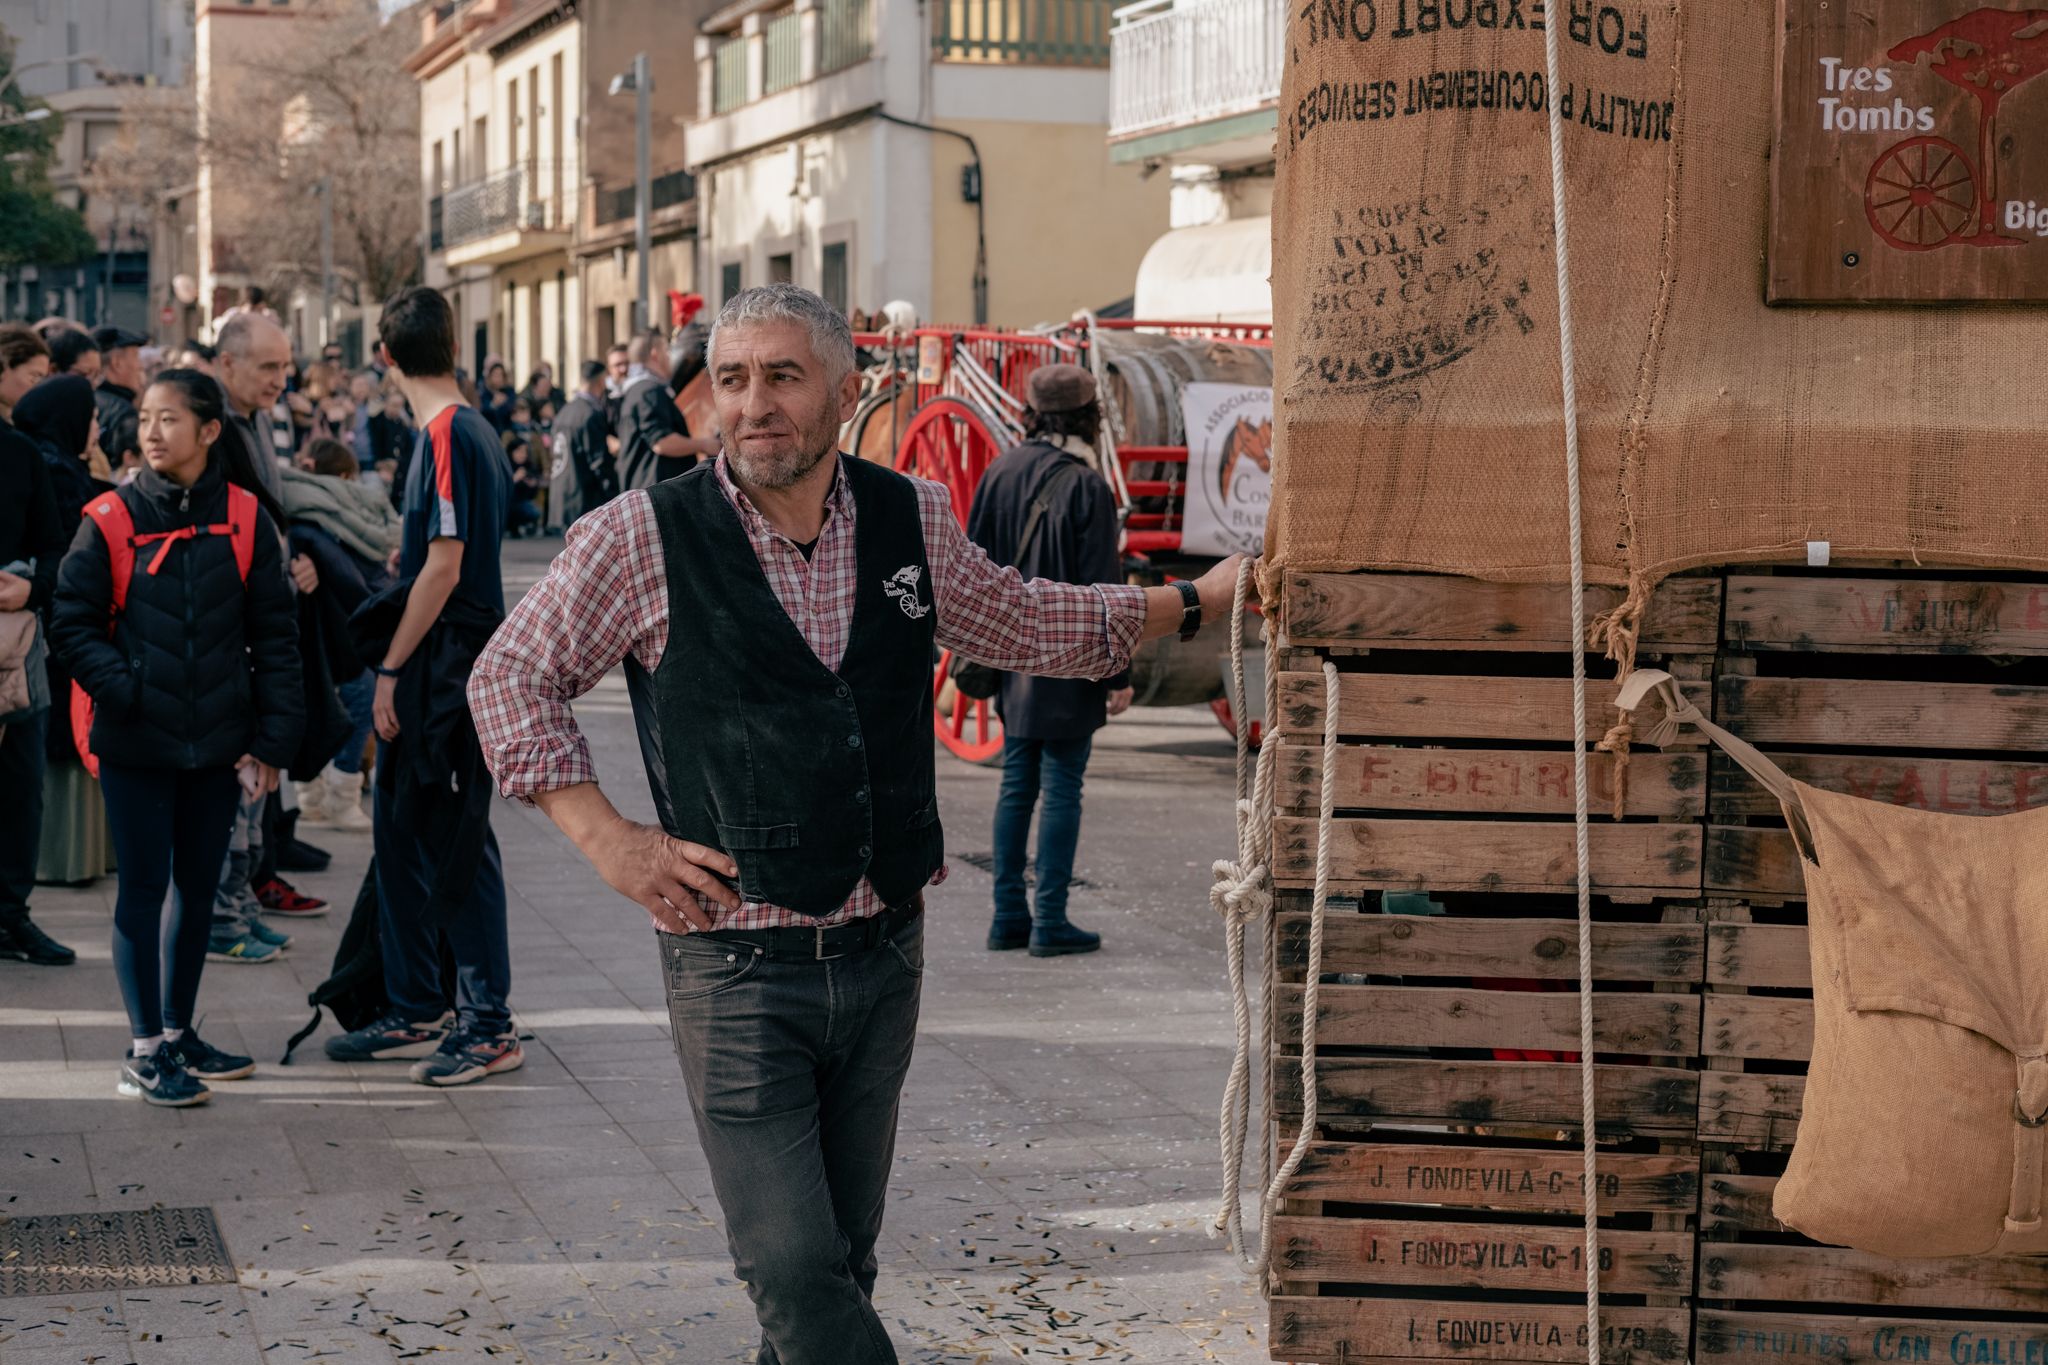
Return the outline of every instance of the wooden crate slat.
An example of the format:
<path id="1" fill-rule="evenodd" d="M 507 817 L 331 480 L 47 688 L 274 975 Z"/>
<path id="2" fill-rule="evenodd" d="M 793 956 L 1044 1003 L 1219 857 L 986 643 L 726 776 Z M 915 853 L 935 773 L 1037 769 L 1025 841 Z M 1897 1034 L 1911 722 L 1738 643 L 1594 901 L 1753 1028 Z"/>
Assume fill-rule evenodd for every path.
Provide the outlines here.
<path id="1" fill-rule="evenodd" d="M 1276 1272 L 1286 1281 L 1306 1283 L 1363 1283 L 1505 1291 L 1582 1292 L 1586 1283 L 1582 1227 L 1405 1221 L 1372 1218 L 1280 1217 L 1273 1221 L 1272 1241 Z M 1602 1230 L 1602 1291 L 1617 1294 L 1690 1294 L 1692 1284 L 1692 1239 L 1689 1233 Z"/>
<path id="2" fill-rule="evenodd" d="M 1406 1203 L 1530 1213 L 1575 1213 L 1582 1209 L 1583 1158 L 1579 1151 L 1323 1141 L 1312 1143 L 1289 1190 L 1295 1198 L 1351 1203 Z M 1598 1158 L 1596 1188 L 1602 1212 L 1690 1213 L 1695 1207 L 1699 1187 L 1698 1158 L 1691 1155 L 1601 1153 Z"/>
<path id="3" fill-rule="evenodd" d="M 1448 750 L 1341 744 L 1337 750 L 1337 808 L 1441 812 L 1570 815 L 1574 807 L 1572 762 L 1569 752 L 1498 749 Z M 1628 813 L 1633 816 L 1696 817 L 1704 810 L 1706 766 L 1701 753 L 1644 751 L 1632 754 L 1627 771 Z M 1277 757 L 1275 796 L 1280 809 L 1319 809 L 1323 750 L 1320 745 L 1281 745 Z M 1614 758 L 1595 753 L 1588 764 L 1593 808 L 1605 814 L 1612 802 Z M 2048 769 L 2043 769 L 2042 802 L 2048 804 Z"/>
<path id="4" fill-rule="evenodd" d="M 1427 1300 L 1276 1296 L 1270 1303 L 1270 1345 L 1276 1360 L 1338 1365 L 1340 1349 L 1353 1365 L 1373 1356 L 1410 1360 L 1487 1360 L 1566 1365 L 1586 1359 L 1584 1304 L 1437 1302 Z M 1613 1365 L 1679 1364 L 1687 1359 L 1689 1315 L 1686 1309 L 1609 1306 L 1602 1315 L 1603 1359 Z"/>
<path id="5" fill-rule="evenodd" d="M 1572 737 L 1572 687 L 1569 679 L 1489 676 L 1344 673 L 1339 678 L 1339 728 L 1342 735 L 1370 738 L 1458 739 L 1569 743 Z M 1320 672 L 1284 672 L 1279 679 L 1280 735 L 1321 740 L 1327 681 Z M 1618 689 L 1613 679 L 1594 679 L 1588 685 L 1589 738 L 1597 739 L 1618 716 L 1612 704 Z M 1711 696 L 1707 683 L 1681 683 L 1684 693 L 1704 710 Z"/>
<path id="6" fill-rule="evenodd" d="M 1810 999 L 1746 995 L 1710 995 L 1705 999 L 1702 1051 L 1706 1056 L 1781 1061 L 1805 1061 L 1811 1058 L 1814 1032 L 1813 1003 Z"/>
<path id="7" fill-rule="evenodd" d="M 1811 989 L 1811 967 L 1806 927 L 1799 925 L 1719 923 L 1706 926 L 1707 957 L 1705 978 L 1708 985 L 1756 988 Z"/>
<path id="8" fill-rule="evenodd" d="M 1761 1150 L 1787 1150 L 1793 1143 L 1801 1110 L 1805 1083 L 1804 1076 L 1707 1071 L 1699 1074 L 1699 1133 L 1702 1143 Z"/>
<path id="9" fill-rule="evenodd" d="M 1709 825 L 1705 832 L 1704 883 L 1707 892 L 1781 899 L 1803 899 L 1805 893 L 1802 862 L 1790 833 L 1783 829 Z"/>
<path id="10" fill-rule="evenodd" d="M 1973 580 L 1732 575 L 1727 581 L 1724 637 L 1729 644 L 1743 650 L 1850 651 L 1901 653 L 2048 655 L 2048 587 L 2038 584 Z"/>
<path id="11" fill-rule="evenodd" d="M 1286 577 L 1283 613 L 1290 642 L 1301 645 L 1336 643 L 1383 648 L 1563 650 L 1571 649 L 1570 588 L 1564 585 L 1495 583 L 1466 578 L 1413 574 L 1295 573 Z M 1653 652 L 1708 653 L 1717 644 L 1722 586 L 1718 577 L 1670 578 L 1659 585 L 1644 615 L 1638 648 Z M 1593 587 L 1585 591 L 1587 621 L 1618 606 L 1623 595 L 1617 588 Z"/>
<path id="12" fill-rule="evenodd" d="M 1700 1247 L 1701 1270 L 1700 1295 L 1710 1298 L 1812 1303 L 1832 1306 L 1874 1306 L 2048 1313 L 2048 1260 L 2021 1257 L 1900 1260 L 1827 1246 L 1705 1242 Z"/>
<path id="13" fill-rule="evenodd" d="M 1328 973 L 1577 980 L 1579 976 L 1577 922 L 1568 920 L 1331 913 L 1325 917 L 1323 970 Z M 1706 927 L 1695 924 L 1595 924 L 1593 930 L 1593 973 L 1595 981 L 1696 982 L 1703 977 Z M 1305 970 L 1310 916 L 1299 912 L 1279 915 L 1276 960 L 1282 968 Z"/>
<path id="14" fill-rule="evenodd" d="M 1388 819 L 1337 819 L 1331 824 L 1331 877 L 1349 888 L 1451 891 L 1563 892 L 1577 887 L 1574 827 L 1566 822 L 1422 820 Z M 1700 889 L 1701 831 L 1692 824 L 1595 824 L 1590 835 L 1595 890 L 1673 896 L 1695 895 Z M 1273 876 L 1278 886 L 1313 886 L 1319 824 L 1317 820 L 1284 816 L 1274 824 Z"/>
<path id="15" fill-rule="evenodd" d="M 1723 674 L 1717 679 L 1717 721 L 1743 738 L 1757 745 L 1813 745 L 1912 750 L 1982 750 L 2027 753 L 2048 751 L 2048 687 L 1865 679 L 1751 677 Z"/>
<path id="16" fill-rule="evenodd" d="M 1701 1177 L 1700 1236 L 1703 1240 L 1727 1240 L 1746 1232 L 1779 1234 L 1790 1231 L 1777 1220 L 1773 1211 L 1773 1198 L 1778 1179 L 1774 1176 L 1759 1176 L 1708 1172 Z"/>
<path id="17" fill-rule="evenodd" d="M 1486 1062 L 1322 1056 L 1317 1061 L 1319 1113 L 1323 1119 L 1362 1118 L 1469 1124 L 1527 1124 L 1576 1129 L 1580 1122 L 1579 1066 L 1575 1063 Z M 1665 1067 L 1596 1065 L 1596 1119 L 1604 1134 L 1692 1135 L 1704 1074 Z M 1299 1059 L 1275 1056 L 1271 1068 L 1275 1115 L 1299 1117 L 1302 1108 Z"/>
<path id="18" fill-rule="evenodd" d="M 1319 988 L 1317 1035 L 1319 1044 L 1338 1046 L 1428 1047 L 1576 1050 L 1579 1045 L 1579 992 L 1547 993 L 1448 987 L 1431 988 L 1325 984 Z M 1696 995 L 1596 992 L 1594 999 L 1596 1052 L 1678 1057 L 1699 1055 L 1701 1003 Z M 1298 1044 L 1302 1023 L 1303 985 L 1277 985 L 1279 1043 L 1290 1051 Z"/>
<path id="19" fill-rule="evenodd" d="M 1969 815 L 1996 815 L 2048 805 L 2048 765 L 1983 758 L 1955 758 L 1936 756 L 1778 754 L 1771 755 L 1794 778 L 1817 788 L 1904 807 Z M 1727 756 L 1715 750 L 1710 761 L 1709 808 L 1714 819 L 1779 816 L 1777 800 Z M 1634 768 L 1630 771 L 1632 813 L 1634 805 Z"/>
<path id="20" fill-rule="evenodd" d="M 2038 1365 L 2048 1358 L 2048 1322 L 1953 1319 L 1912 1319 L 1821 1314 L 1768 1313 L 1702 1308 L 1698 1315 L 1698 1359 L 1738 1365 L 1780 1365 L 1794 1356 L 1824 1358 L 1838 1365 L 1874 1365 L 1916 1361 L 1923 1365 Z"/>

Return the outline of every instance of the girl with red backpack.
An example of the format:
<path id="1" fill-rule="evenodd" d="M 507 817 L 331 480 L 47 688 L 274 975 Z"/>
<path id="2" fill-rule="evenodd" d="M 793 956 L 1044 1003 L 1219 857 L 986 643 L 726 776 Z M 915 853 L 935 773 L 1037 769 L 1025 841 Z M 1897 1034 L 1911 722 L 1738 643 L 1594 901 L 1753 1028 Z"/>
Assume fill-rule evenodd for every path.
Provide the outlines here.
<path id="1" fill-rule="evenodd" d="M 187 1106 L 210 1098 L 204 1081 L 238 1079 L 253 1072 L 254 1062 L 203 1043 L 192 1026 L 222 862 L 240 797 L 276 787 L 278 768 L 294 753 L 304 721 L 294 604 L 279 548 L 280 511 L 257 477 L 251 452 L 224 420 L 224 396 L 213 378 L 193 370 L 169 370 L 152 382 L 138 405 L 144 468 L 131 483 L 94 499 L 61 567 L 52 616 L 51 641 L 91 705 L 73 709 L 99 770 L 119 872 L 112 956 L 131 1023 L 132 1055 L 124 1061 L 120 1091 L 158 1105 Z M 168 919 L 162 905 L 173 884 L 178 894 Z"/>

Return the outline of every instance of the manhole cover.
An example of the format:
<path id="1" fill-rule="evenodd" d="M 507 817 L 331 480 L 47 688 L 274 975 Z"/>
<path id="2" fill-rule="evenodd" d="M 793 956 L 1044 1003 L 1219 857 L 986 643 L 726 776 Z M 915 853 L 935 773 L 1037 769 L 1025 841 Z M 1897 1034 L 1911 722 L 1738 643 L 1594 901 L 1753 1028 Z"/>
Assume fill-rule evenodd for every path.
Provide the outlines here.
<path id="1" fill-rule="evenodd" d="M 204 1208 L 155 1209 L 0 1218 L 0 1297 L 89 1292 L 99 1290 L 234 1282 L 236 1276 L 212 1210 Z"/>
<path id="2" fill-rule="evenodd" d="M 981 871 L 993 875 L 995 864 L 993 852 L 956 852 L 948 855 Z M 1098 889 L 1098 884 L 1076 875 L 1069 881 L 1070 888 L 1074 890 Z M 1024 873 L 1027 886 L 1036 886 L 1035 868 L 1027 865 Z"/>

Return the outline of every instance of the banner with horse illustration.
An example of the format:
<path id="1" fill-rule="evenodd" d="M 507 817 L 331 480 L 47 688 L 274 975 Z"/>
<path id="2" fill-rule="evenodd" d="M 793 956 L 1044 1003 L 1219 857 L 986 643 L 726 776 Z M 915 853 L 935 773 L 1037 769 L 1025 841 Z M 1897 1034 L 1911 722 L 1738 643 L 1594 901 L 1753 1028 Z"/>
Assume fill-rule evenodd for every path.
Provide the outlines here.
<path id="1" fill-rule="evenodd" d="M 1272 493 L 1271 458 L 1273 439 L 1272 389 L 1265 386 L 1193 383 L 1183 389 L 1183 412 L 1189 455 L 1182 547 L 1185 552 L 1198 555 L 1259 554 L 1263 547 L 1266 516 Z"/>

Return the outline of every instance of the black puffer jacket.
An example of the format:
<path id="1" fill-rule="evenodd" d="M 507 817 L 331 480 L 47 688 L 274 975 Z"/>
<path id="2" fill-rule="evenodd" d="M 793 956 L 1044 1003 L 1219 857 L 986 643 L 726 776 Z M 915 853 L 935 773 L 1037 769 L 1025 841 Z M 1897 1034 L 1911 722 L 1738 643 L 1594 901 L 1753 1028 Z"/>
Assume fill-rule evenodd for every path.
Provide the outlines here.
<path id="1" fill-rule="evenodd" d="M 134 767 L 188 769 L 231 765 L 245 753 L 282 768 L 292 759 L 304 726 L 296 612 L 274 524 L 259 509 L 248 581 L 240 581 L 229 536 L 204 536 L 172 543 L 157 574 L 146 571 L 163 542 L 138 545 L 125 607 L 108 635 L 112 587 L 108 552 L 96 523 L 87 517 L 62 564 L 51 620 L 51 643 L 95 703 L 91 748 L 102 760 Z M 126 503 L 138 535 L 227 521 L 229 488 L 217 462 L 187 491 L 148 469 L 114 493 Z"/>

